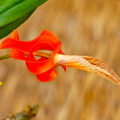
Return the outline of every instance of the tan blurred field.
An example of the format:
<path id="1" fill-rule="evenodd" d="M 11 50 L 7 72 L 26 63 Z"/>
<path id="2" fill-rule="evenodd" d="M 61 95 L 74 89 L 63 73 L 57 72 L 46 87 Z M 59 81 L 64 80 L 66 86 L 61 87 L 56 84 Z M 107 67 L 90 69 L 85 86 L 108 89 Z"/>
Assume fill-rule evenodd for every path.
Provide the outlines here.
<path id="1" fill-rule="evenodd" d="M 59 67 L 58 70 L 59 74 L 57 78 L 50 82 L 46 83 L 39 82 L 34 75 L 31 74 L 27 69 L 24 62 L 11 59 L 8 59 L 0 62 L 0 80 L 3 84 L 0 88 L 0 119 L 4 118 L 8 115 L 12 113 L 16 113 L 23 110 L 27 105 L 40 104 L 40 108 L 38 114 L 34 120 L 120 120 L 120 86 L 117 86 L 102 78 L 90 73 L 85 72 L 80 70 L 68 68 L 66 73 Z M 62 47 L 64 53 L 69 54 L 84 55 L 89 56 L 93 56 L 107 63 L 115 70 L 118 75 L 120 75 L 120 22 L 120 0 L 50 0 L 38 8 L 30 18 L 23 24 L 18 28 L 19 33 L 22 40 L 30 40 L 36 37 L 40 34 L 42 30 L 47 29 L 55 33 L 63 44 Z M 1 53 L 2 55 L 8 51 L 2 50 Z"/>

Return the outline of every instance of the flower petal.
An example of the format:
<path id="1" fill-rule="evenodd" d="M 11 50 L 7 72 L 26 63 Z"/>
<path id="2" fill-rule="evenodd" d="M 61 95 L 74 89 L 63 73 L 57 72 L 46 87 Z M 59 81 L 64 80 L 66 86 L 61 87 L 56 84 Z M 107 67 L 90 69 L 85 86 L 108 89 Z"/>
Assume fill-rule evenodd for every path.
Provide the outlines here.
<path id="1" fill-rule="evenodd" d="M 48 41 L 47 41 L 43 43 L 40 41 L 39 43 L 34 45 L 30 50 L 28 56 L 28 60 L 26 62 L 27 67 L 31 73 L 32 72 L 34 74 L 40 74 L 47 71 L 48 70 L 55 66 L 54 59 L 55 54 L 60 52 L 61 44 L 57 43 L 58 44 L 54 44 L 54 42 L 52 42 L 52 41 L 48 43 Z M 43 61 L 43 58 L 38 61 L 34 58 L 34 54 L 33 53 L 39 50 L 41 50 L 41 48 L 47 50 L 51 50 L 53 51 L 50 58 L 48 59 L 44 59 Z"/>
<path id="2" fill-rule="evenodd" d="M 120 78 L 113 70 L 108 64 L 98 59 L 93 57 L 83 56 L 82 57 L 88 61 L 94 66 L 96 67 L 100 74 L 98 75 L 102 76 L 107 79 L 114 83 L 119 84 L 120 84 Z"/>
<path id="3" fill-rule="evenodd" d="M 32 72 L 34 74 L 40 74 L 45 72 L 53 67 L 54 65 L 51 58 L 50 60 L 48 59 L 46 60 L 41 60 L 41 63 L 40 61 L 36 62 L 29 61 L 31 62 L 27 61 L 26 63 L 27 67 L 31 73 Z M 41 59 L 42 59 L 42 58 L 41 57 Z"/>
<path id="4" fill-rule="evenodd" d="M 36 77 L 37 77 L 39 81 L 43 82 L 47 82 L 52 80 L 59 74 L 53 69 L 51 69 L 41 74 L 36 75 Z"/>
<path id="5" fill-rule="evenodd" d="M 26 55 L 21 51 L 14 48 L 11 48 L 10 53 L 12 57 L 12 58 L 20 60 L 27 60 Z"/>
<path id="6" fill-rule="evenodd" d="M 20 41 L 19 39 L 19 41 L 15 39 L 11 38 L 8 38 L 1 43 L 0 47 L 1 49 L 8 48 L 15 48 L 20 50 L 24 52 L 29 52 L 30 48 L 37 43 L 38 43 L 42 42 L 40 43 L 45 42 L 46 43 L 53 44 L 55 46 L 59 43 L 60 45 L 60 41 L 58 41 L 52 37 L 51 36 L 44 35 L 40 36 L 40 37 L 30 41 Z"/>
<path id="7" fill-rule="evenodd" d="M 47 30 L 43 30 L 41 34 L 42 35 L 48 35 L 56 39 L 58 39 L 56 35 L 53 33 Z"/>
<path id="8" fill-rule="evenodd" d="M 17 30 L 14 30 L 11 35 L 11 38 L 13 38 L 17 40 L 19 40 L 19 36 Z"/>
<path id="9" fill-rule="evenodd" d="M 12 57 L 12 58 L 16 59 L 20 59 L 25 60 L 25 56 L 24 53 L 19 50 L 16 49 L 16 48 L 12 48 L 10 49 L 10 53 Z M 17 30 L 14 30 L 12 33 L 11 38 L 18 40 L 19 40 L 19 36 Z"/>
<path id="10" fill-rule="evenodd" d="M 10 48 L 12 58 L 16 59 L 25 60 L 26 60 L 26 58 L 24 54 L 25 53 L 29 53 L 29 52 L 32 47 L 35 48 L 36 47 L 33 47 L 36 44 L 42 44 L 41 49 L 53 50 L 54 47 L 54 49 L 59 45 L 57 44 L 61 45 L 61 42 L 57 40 L 57 37 L 51 32 L 47 30 L 45 30 L 36 38 L 30 41 L 20 41 L 19 38 L 17 30 L 14 30 L 12 33 L 11 38 L 9 38 L 3 41 L 0 46 L 0 49 L 9 48 Z M 48 46 L 51 46 L 49 45 L 53 46 L 53 48 Z M 44 44 L 46 45 L 43 45 Z"/>
<path id="11" fill-rule="evenodd" d="M 54 59 L 56 63 L 57 64 L 58 64 L 69 67 L 74 68 L 75 68 L 87 71 L 88 72 L 90 72 L 98 75 L 109 80 L 110 81 L 116 84 L 120 85 L 120 77 L 116 75 L 116 74 L 110 66 L 102 61 L 101 61 L 98 59 L 91 57 L 85 56 L 65 55 L 60 55 L 56 54 L 55 59 Z"/>
<path id="12" fill-rule="evenodd" d="M 20 50 L 24 52 L 28 52 L 31 47 L 32 46 L 34 46 L 32 45 L 36 43 L 36 40 L 26 41 L 19 41 L 15 39 L 11 38 L 8 38 L 2 42 L 0 46 L 0 49 L 11 48 L 15 48 Z"/>
<path id="13" fill-rule="evenodd" d="M 65 72 L 66 72 L 66 66 L 61 66 Z"/>

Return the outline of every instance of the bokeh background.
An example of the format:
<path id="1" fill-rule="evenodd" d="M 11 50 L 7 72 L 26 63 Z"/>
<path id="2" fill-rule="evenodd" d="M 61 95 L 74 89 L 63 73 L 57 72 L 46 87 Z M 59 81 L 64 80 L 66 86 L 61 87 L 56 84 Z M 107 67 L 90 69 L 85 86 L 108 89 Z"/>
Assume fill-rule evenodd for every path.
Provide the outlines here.
<path id="1" fill-rule="evenodd" d="M 56 68 L 59 73 L 57 78 L 50 82 L 46 83 L 39 82 L 34 75 L 29 72 L 26 67 L 24 61 L 15 60 L 11 59 L 7 59 L 0 62 L 0 80 L 3 84 L 0 88 L 0 119 L 4 118 L 8 115 L 22 111 L 27 105 L 39 104 L 40 108 L 37 115 L 33 120 L 120 120 L 120 86 L 117 86 L 104 79 L 93 74 L 85 72 L 80 70 L 68 68 L 66 73 L 60 68 Z M 49 30 L 55 33 L 63 44 L 61 49 L 67 54 L 71 54 L 91 56 L 97 57 L 101 60 L 107 62 L 120 76 L 120 56 L 119 52 L 120 48 L 120 0 L 50 0 L 38 8 L 28 20 L 18 28 L 19 34 L 22 40 L 30 40 L 36 37 L 45 29 Z M 1 50 L 0 53 L 2 55 L 9 52 L 7 50 Z"/>

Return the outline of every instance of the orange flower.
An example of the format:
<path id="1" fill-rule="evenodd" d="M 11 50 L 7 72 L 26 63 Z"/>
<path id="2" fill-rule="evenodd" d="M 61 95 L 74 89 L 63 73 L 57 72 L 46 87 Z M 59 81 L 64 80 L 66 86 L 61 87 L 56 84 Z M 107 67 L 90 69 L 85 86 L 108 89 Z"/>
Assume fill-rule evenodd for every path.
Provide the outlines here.
<path id="1" fill-rule="evenodd" d="M 31 72 L 37 76 L 38 80 L 45 82 L 49 81 L 53 79 L 57 76 L 57 72 L 54 68 L 56 67 L 56 65 L 54 61 L 54 58 L 55 54 L 63 54 L 63 52 L 61 50 L 61 43 L 54 34 L 49 31 L 45 30 L 36 38 L 34 40 L 28 41 L 20 41 L 19 38 L 18 34 L 16 30 L 14 30 L 12 34 L 11 38 L 9 38 L 3 41 L 0 47 L 2 48 L 0 49 L 9 48 L 10 48 L 12 58 L 16 59 L 23 60 L 26 62 L 27 67 L 29 70 Z M 52 51 L 51 55 L 48 55 L 49 59 L 45 57 L 47 57 L 47 54 L 39 52 L 41 50 L 47 50 Z M 35 59 L 35 55 L 40 57 L 39 59 Z M 63 70 L 67 69 L 63 66 L 61 66 L 65 69 Z"/>
<path id="2" fill-rule="evenodd" d="M 55 68 L 61 65 L 66 72 L 66 67 L 76 68 L 79 69 L 94 73 L 102 77 L 107 79 L 112 82 L 119 85 L 120 83 L 120 77 L 115 74 L 115 73 L 110 66 L 96 58 L 86 56 L 68 55 L 64 55 L 64 54 L 61 50 L 61 43 L 58 39 L 54 34 L 47 30 L 44 30 L 38 37 L 33 40 L 29 41 L 23 41 L 19 40 L 18 34 L 16 30 L 15 30 L 12 35 L 12 37 L 7 39 L 3 41 L 0 47 L 2 48 L 0 49 L 9 48 L 10 48 L 12 58 L 22 60 L 24 60 L 26 63 L 28 70 L 37 76 L 38 80 L 45 82 L 49 81 L 53 79 L 57 76 L 57 70 L 56 72 Z M 51 53 L 47 53 L 43 50 L 47 50 L 53 52 L 50 54 Z M 38 60 L 37 58 L 36 60 L 35 56 L 39 56 Z"/>

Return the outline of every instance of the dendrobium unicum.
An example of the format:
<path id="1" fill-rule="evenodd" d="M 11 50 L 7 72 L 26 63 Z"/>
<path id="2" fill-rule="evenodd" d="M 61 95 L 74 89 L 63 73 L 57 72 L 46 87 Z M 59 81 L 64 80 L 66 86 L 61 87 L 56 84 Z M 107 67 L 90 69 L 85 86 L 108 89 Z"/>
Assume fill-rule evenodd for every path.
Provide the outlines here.
<path id="1" fill-rule="evenodd" d="M 36 38 L 32 40 L 28 41 L 23 41 L 19 40 L 19 38 L 18 34 L 16 30 L 14 30 L 12 34 L 11 38 L 8 38 L 3 41 L 0 46 L 1 49 L 10 48 L 10 53 L 11 57 L 15 59 L 24 60 L 26 63 L 28 69 L 31 73 L 35 74 L 40 81 L 45 82 L 53 80 L 57 75 L 58 74 L 55 68 L 61 65 L 66 72 L 66 67 L 76 68 L 79 69 L 87 71 L 98 75 L 109 80 L 114 83 L 119 85 L 120 83 L 120 77 L 116 75 L 116 74 L 109 65 L 103 62 L 96 58 L 85 56 L 69 55 L 65 55 L 61 50 L 61 43 L 56 36 L 51 32 L 47 30 L 45 30 Z M 51 53 L 49 52 L 47 51 L 51 51 Z M 37 55 L 37 59 L 36 57 Z"/>

